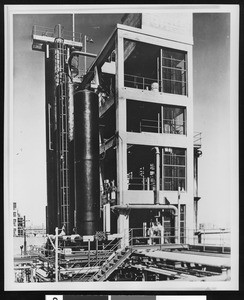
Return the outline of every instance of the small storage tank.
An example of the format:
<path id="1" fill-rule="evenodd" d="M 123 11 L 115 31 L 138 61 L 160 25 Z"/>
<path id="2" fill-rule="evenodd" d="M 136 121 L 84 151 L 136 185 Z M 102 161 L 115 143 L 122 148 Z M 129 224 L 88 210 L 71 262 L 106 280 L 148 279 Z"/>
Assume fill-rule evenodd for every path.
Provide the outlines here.
<path id="1" fill-rule="evenodd" d="M 99 169 L 99 118 L 98 95 L 92 91 L 86 90 L 78 90 L 74 96 L 74 154 L 75 164 L 74 168 L 75 178 L 75 196 L 76 218 L 76 229 L 78 234 L 83 235 L 94 235 L 98 229 L 99 219 L 100 192 Z"/>

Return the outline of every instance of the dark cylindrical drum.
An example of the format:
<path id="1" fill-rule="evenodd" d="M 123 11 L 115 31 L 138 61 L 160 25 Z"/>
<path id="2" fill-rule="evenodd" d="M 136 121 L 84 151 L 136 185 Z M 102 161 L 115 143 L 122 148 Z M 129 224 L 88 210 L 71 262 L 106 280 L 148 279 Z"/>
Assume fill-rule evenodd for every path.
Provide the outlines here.
<path id="1" fill-rule="evenodd" d="M 82 90 L 75 93 L 74 98 L 74 147 L 75 169 L 75 190 L 76 212 L 76 225 L 77 233 L 81 235 L 94 235 L 98 229 L 99 219 L 99 199 L 100 195 L 99 168 L 99 122 L 98 99 L 98 95 L 93 92 L 86 90 Z"/>

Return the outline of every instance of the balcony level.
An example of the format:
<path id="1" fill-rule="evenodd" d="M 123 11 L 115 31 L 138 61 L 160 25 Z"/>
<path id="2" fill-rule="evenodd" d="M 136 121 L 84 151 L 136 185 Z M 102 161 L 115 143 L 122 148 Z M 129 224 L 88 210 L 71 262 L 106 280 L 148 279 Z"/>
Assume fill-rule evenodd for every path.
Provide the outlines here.
<path id="1" fill-rule="evenodd" d="M 140 133 L 144 132 L 157 133 L 173 134 L 182 135 L 186 135 L 186 107 L 181 107 L 166 105 L 161 105 L 148 102 L 135 101 L 131 100 L 127 100 L 127 132 L 135 132 Z"/>
<path id="2" fill-rule="evenodd" d="M 32 47 L 33 50 L 41 51 L 45 51 L 45 45 L 48 44 L 53 44 L 57 38 L 62 38 L 64 45 L 68 46 L 73 47 L 77 50 L 81 50 L 83 46 L 83 41 L 84 37 L 85 36 L 80 33 L 72 32 L 63 30 L 63 28 L 59 25 L 55 26 L 55 28 L 51 28 L 47 27 L 34 25 L 33 27 L 32 34 L 32 38 L 33 42 Z"/>
<path id="3" fill-rule="evenodd" d="M 176 49 L 170 49 L 168 48 L 141 42 L 125 39 L 124 46 L 124 86 L 137 89 L 158 91 L 160 92 L 178 95 L 187 95 L 187 52 Z"/>

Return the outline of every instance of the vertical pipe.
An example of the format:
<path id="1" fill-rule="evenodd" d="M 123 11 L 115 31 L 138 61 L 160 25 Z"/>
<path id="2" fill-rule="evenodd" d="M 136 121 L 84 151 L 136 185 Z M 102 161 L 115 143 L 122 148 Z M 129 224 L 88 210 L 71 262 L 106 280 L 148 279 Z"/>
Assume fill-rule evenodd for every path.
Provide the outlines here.
<path id="1" fill-rule="evenodd" d="M 162 104 L 161 109 L 161 133 L 164 133 L 164 108 Z"/>
<path id="2" fill-rule="evenodd" d="M 160 182 L 160 152 L 158 147 L 154 147 L 153 149 L 155 149 L 156 161 L 156 184 L 155 197 L 154 201 L 155 199 L 155 204 L 159 204 L 159 198 Z"/>
<path id="3" fill-rule="evenodd" d="M 157 82 L 159 87 L 159 91 L 161 91 L 161 88 L 159 80 L 160 80 L 159 69 L 159 57 L 157 57 Z"/>
<path id="4" fill-rule="evenodd" d="M 160 113 L 158 113 L 158 121 L 157 119 L 158 127 L 158 133 L 160 133 Z"/>
<path id="5" fill-rule="evenodd" d="M 178 231 L 178 241 L 179 245 L 181 241 L 180 240 L 180 187 L 178 187 L 178 219 L 177 217 L 178 223 L 177 229 Z"/>
<path id="6" fill-rule="evenodd" d="M 96 264 L 98 261 L 98 240 L 96 237 Z"/>
<path id="7" fill-rule="evenodd" d="M 110 234 L 111 230 L 110 221 L 110 203 L 108 203 L 103 206 L 103 228 L 104 232 L 107 232 L 105 233 Z"/>
<path id="8" fill-rule="evenodd" d="M 163 87 L 163 72 L 162 61 L 163 51 L 164 50 L 160 49 L 160 64 L 159 62 L 160 74 L 161 86 L 161 90 L 159 91 L 164 92 Z"/>
<path id="9" fill-rule="evenodd" d="M 55 230 L 55 281 L 58 282 L 58 227 L 56 227 Z"/>
<path id="10" fill-rule="evenodd" d="M 174 229 L 175 235 L 174 233 L 175 243 L 178 243 L 178 229 L 177 231 L 178 225 L 178 221 L 179 211 L 177 208 L 177 214 L 175 214 L 174 221 Z"/>
<path id="11" fill-rule="evenodd" d="M 162 226 L 160 231 L 161 245 L 164 244 L 164 226 Z M 163 248 L 161 247 L 160 247 L 161 249 Z"/>
<path id="12" fill-rule="evenodd" d="M 49 45 L 50 44 L 46 43 L 46 54 L 45 52 L 46 55 L 47 60 L 49 57 Z"/>
<path id="13" fill-rule="evenodd" d="M 73 41 L 75 41 L 75 15 L 73 12 L 72 17 L 72 27 L 73 37 Z"/>
<path id="14" fill-rule="evenodd" d="M 194 194 L 195 197 L 198 197 L 198 158 L 197 149 L 194 149 L 194 185 L 195 189 Z"/>
<path id="15" fill-rule="evenodd" d="M 68 172 L 69 188 L 69 232 L 66 233 L 69 234 L 73 234 L 75 230 L 75 196 L 74 189 L 75 191 L 74 184 L 75 180 L 74 179 L 74 101 L 73 97 L 74 91 L 74 86 L 69 78 L 68 85 L 68 96 L 69 94 L 68 101 L 68 166 L 69 174 Z"/>
<path id="16" fill-rule="evenodd" d="M 106 233 L 110 234 L 111 230 L 110 219 L 110 203 L 107 203 L 106 206 Z"/>
<path id="17" fill-rule="evenodd" d="M 87 37 L 85 34 L 84 39 L 84 50 L 85 54 L 86 52 L 87 48 L 86 50 L 87 46 Z M 84 56 L 84 67 L 85 73 L 86 75 L 87 67 L 87 58 L 88 57 Z"/>
<path id="18" fill-rule="evenodd" d="M 166 189 L 164 187 L 164 147 L 161 152 L 162 153 L 161 158 L 161 172 L 162 180 L 161 178 L 162 186 L 161 190 L 162 190 Z M 164 196 L 164 200 L 163 204 L 166 204 L 166 201 Z"/>

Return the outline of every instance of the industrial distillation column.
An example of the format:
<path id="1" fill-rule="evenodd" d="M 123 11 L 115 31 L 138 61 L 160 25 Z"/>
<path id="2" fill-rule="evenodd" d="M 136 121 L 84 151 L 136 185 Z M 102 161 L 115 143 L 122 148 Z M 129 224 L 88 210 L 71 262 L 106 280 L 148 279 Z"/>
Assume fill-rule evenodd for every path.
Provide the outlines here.
<path id="1" fill-rule="evenodd" d="M 45 54 L 45 78 L 46 108 L 45 106 L 46 114 L 46 135 L 47 139 L 46 148 L 46 158 L 47 162 L 46 166 L 47 170 L 46 172 L 47 176 L 47 199 L 48 203 L 47 208 L 47 233 L 54 233 L 58 223 L 58 206 L 57 195 L 58 191 L 57 186 L 57 180 L 58 176 L 57 169 L 57 141 L 58 137 L 57 126 L 57 109 L 56 86 L 57 88 L 55 77 L 55 49 L 49 49 L 49 45 L 47 44 Z"/>
<path id="2" fill-rule="evenodd" d="M 76 228 L 78 234 L 83 235 L 94 235 L 98 229 L 99 221 L 100 188 L 99 173 L 99 116 L 98 95 L 92 91 L 84 90 L 79 90 L 74 95 L 74 135 L 75 183 Z"/>
<path id="3" fill-rule="evenodd" d="M 71 59 L 70 51 L 80 51 L 84 45 L 79 38 L 75 38 L 77 34 L 73 33 L 64 39 L 64 33 L 61 24 L 57 24 L 53 30 L 42 26 L 34 26 L 32 33 L 32 50 L 40 51 L 45 53 L 45 76 L 46 98 L 46 135 L 47 139 L 46 148 L 47 172 L 47 207 L 46 211 L 47 217 L 47 233 L 53 234 L 56 227 L 63 228 L 66 234 L 72 234 L 74 225 L 74 176 L 73 141 L 73 85 L 75 84 L 72 79 L 73 75 L 77 73 L 77 65 L 73 65 Z M 71 70 L 68 69 L 68 59 L 70 59 Z M 88 54 L 93 57 L 95 55 Z"/>

